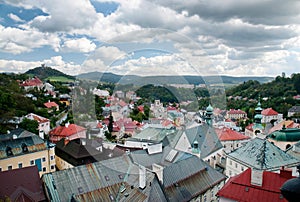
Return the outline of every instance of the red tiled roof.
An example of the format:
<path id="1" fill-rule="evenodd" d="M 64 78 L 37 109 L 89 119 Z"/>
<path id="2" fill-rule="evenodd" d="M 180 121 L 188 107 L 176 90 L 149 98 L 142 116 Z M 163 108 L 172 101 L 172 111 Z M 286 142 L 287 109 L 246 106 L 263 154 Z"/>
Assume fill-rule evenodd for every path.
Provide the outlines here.
<path id="1" fill-rule="evenodd" d="M 281 122 L 272 127 L 268 132 L 269 133 L 271 133 L 275 131 L 281 130 L 283 127 L 284 124 L 286 128 L 299 128 L 299 124 L 294 122 L 295 121 L 289 120 L 285 120 Z"/>
<path id="2" fill-rule="evenodd" d="M 252 123 L 253 124 L 249 124 L 248 127 L 247 125 L 245 129 L 252 131 L 253 131 L 253 128 L 254 124 Z"/>
<path id="3" fill-rule="evenodd" d="M 177 108 L 172 106 L 168 106 L 167 109 L 167 111 L 176 111 L 177 109 Z"/>
<path id="4" fill-rule="evenodd" d="M 25 80 L 24 82 L 19 85 L 22 86 L 34 86 L 32 87 L 37 86 L 43 85 L 43 82 L 37 77 L 34 78 Z"/>
<path id="5" fill-rule="evenodd" d="M 266 108 L 268 109 L 264 109 L 261 113 L 262 115 L 267 116 L 271 116 L 278 115 L 278 112 L 277 112 L 271 108 Z"/>
<path id="6" fill-rule="evenodd" d="M 141 112 L 145 111 L 144 110 L 144 106 L 141 105 L 136 108 Z"/>
<path id="7" fill-rule="evenodd" d="M 59 107 L 57 106 L 59 105 L 54 102 L 47 102 L 43 104 L 45 105 L 44 106 L 48 108 L 57 107 Z"/>
<path id="8" fill-rule="evenodd" d="M 263 182 L 262 186 L 256 186 L 251 184 L 251 170 L 250 168 L 238 175 L 230 178 L 229 180 L 217 194 L 218 196 L 237 201 L 251 202 L 255 201 L 272 202 L 286 202 L 288 201 L 281 197 L 280 188 L 286 180 L 293 178 L 287 171 L 280 171 L 284 173 L 282 174 L 275 173 L 268 171 L 263 171 Z"/>
<path id="9" fill-rule="evenodd" d="M 67 126 L 59 126 L 52 130 L 51 130 L 49 134 L 52 135 L 67 137 L 72 135 L 86 130 L 84 127 L 79 126 L 75 124 L 69 124 L 67 128 Z"/>
<path id="10" fill-rule="evenodd" d="M 127 105 L 127 103 L 122 100 L 121 101 L 120 100 L 118 104 L 122 107 L 128 106 Z"/>
<path id="11" fill-rule="evenodd" d="M 30 116 L 36 121 L 39 123 L 42 123 L 49 122 L 49 119 L 43 117 L 33 114 L 29 114 L 26 116 L 30 117 Z"/>
<path id="12" fill-rule="evenodd" d="M 39 175 L 38 168 L 35 166 L 28 166 L 30 167 L 25 167 L 20 169 L 16 169 L 0 172 L 0 201 L 6 201 L 3 196 L 7 196 L 11 199 L 8 201 L 19 201 L 17 197 L 26 197 L 26 199 L 30 199 L 30 201 L 42 201 L 46 200 L 46 199 L 42 186 L 42 182 Z"/>
<path id="13" fill-rule="evenodd" d="M 234 109 L 230 109 L 227 113 L 228 114 L 245 114 L 247 113 L 239 109 L 238 110 Z"/>
<path id="14" fill-rule="evenodd" d="M 240 133 L 229 128 L 223 127 L 225 128 L 219 129 L 215 129 L 216 132 L 218 136 L 220 141 L 227 141 L 242 140 L 249 139 L 250 137 L 243 135 Z"/>

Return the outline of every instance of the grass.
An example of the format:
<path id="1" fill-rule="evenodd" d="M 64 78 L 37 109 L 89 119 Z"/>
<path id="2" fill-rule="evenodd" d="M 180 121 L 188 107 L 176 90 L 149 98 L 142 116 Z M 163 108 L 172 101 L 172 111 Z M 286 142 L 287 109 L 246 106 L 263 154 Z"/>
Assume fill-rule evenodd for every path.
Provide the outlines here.
<path id="1" fill-rule="evenodd" d="M 72 79 L 66 78 L 68 77 L 58 76 L 51 76 L 53 77 L 48 77 L 47 80 L 61 82 L 74 82 L 74 80 Z"/>

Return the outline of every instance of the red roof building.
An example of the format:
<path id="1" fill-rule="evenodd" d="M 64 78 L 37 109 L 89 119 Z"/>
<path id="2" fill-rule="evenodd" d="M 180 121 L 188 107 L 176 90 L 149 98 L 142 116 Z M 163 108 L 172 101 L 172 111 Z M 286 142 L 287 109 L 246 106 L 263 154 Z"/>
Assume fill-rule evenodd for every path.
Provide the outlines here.
<path id="1" fill-rule="evenodd" d="M 215 129 L 216 132 L 220 141 L 224 148 L 224 150 L 227 154 L 228 153 L 242 146 L 242 143 L 246 142 L 251 139 L 249 137 L 231 129 L 226 127 L 221 128 L 223 129 Z"/>
<path id="2" fill-rule="evenodd" d="M 50 109 L 55 108 L 58 112 L 59 108 L 59 105 L 54 102 L 47 101 L 49 102 L 44 103 L 44 106 L 48 109 Z"/>
<path id="3" fill-rule="evenodd" d="M 35 88 L 35 87 L 39 89 L 40 90 L 43 86 L 43 82 L 37 77 L 33 77 L 35 78 L 28 79 L 19 84 L 20 86 L 24 87 L 25 90 L 29 90 Z"/>
<path id="4" fill-rule="evenodd" d="M 79 126 L 75 124 L 70 124 L 68 123 L 64 126 L 59 126 L 49 132 L 49 138 L 51 142 L 55 143 L 59 141 L 60 139 L 65 138 L 71 140 L 79 138 L 86 138 L 86 128 Z"/>
<path id="5" fill-rule="evenodd" d="M 255 173 L 251 169 L 247 169 L 247 170 L 237 176 L 231 177 L 228 181 L 223 187 L 217 194 L 220 202 L 228 201 L 232 201 L 255 202 L 253 201 L 261 202 L 259 201 L 268 202 L 288 202 L 283 197 L 280 192 L 280 188 L 283 184 L 283 183 L 292 178 L 294 178 L 291 171 L 281 170 L 280 173 L 281 174 L 268 171 L 264 171 L 259 174 Z"/>
<path id="6" fill-rule="evenodd" d="M 247 116 L 246 112 L 243 111 L 239 109 L 238 110 L 234 109 L 229 109 L 231 110 L 227 111 L 226 116 L 227 119 L 236 119 L 247 118 Z"/>
<path id="7" fill-rule="evenodd" d="M 262 116 L 262 123 L 270 123 L 271 121 L 275 121 L 279 119 L 280 117 L 279 118 L 279 113 L 277 112 L 271 108 L 266 108 L 268 109 L 265 109 L 261 112 Z"/>
<path id="8" fill-rule="evenodd" d="M 26 167 L 20 169 L 16 169 L 5 171 L 0 172 L 0 201 L 46 201 L 46 197 L 42 186 L 42 182 L 40 179 L 39 172 L 37 166 L 32 166 Z"/>

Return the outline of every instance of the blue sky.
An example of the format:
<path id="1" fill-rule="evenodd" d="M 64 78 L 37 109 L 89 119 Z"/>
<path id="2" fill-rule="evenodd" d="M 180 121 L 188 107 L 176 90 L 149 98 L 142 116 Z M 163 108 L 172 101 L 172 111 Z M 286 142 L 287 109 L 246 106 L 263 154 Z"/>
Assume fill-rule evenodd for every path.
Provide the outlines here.
<path id="1" fill-rule="evenodd" d="M 238 76 L 277 76 L 284 72 L 288 75 L 299 72 L 300 60 L 300 2 L 291 0 L 284 1 L 276 0 L 270 1 L 266 0 L 240 1 L 228 0 L 220 1 L 214 0 L 210 1 L 194 0 L 187 1 L 171 0 L 136 0 L 132 1 L 118 0 L 114 1 L 96 0 L 54 0 L 50 1 L 28 0 L 0 0 L 0 72 L 23 72 L 43 64 L 72 75 L 93 71 L 106 71 L 118 74 L 156 75 L 210 75 L 214 74 Z"/>

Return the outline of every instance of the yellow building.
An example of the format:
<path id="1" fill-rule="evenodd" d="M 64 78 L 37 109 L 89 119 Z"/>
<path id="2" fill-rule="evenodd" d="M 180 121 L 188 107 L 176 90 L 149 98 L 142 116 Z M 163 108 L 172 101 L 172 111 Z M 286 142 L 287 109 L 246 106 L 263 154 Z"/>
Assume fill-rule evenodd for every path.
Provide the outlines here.
<path id="1" fill-rule="evenodd" d="M 20 138 L 10 136 L 6 139 L 1 138 L 0 145 L 0 171 L 4 171 L 9 170 L 36 165 L 38 169 L 40 176 L 45 173 L 51 172 L 55 171 L 55 156 L 54 147 L 47 145 L 43 139 L 36 135 L 25 137 L 18 137 Z"/>

